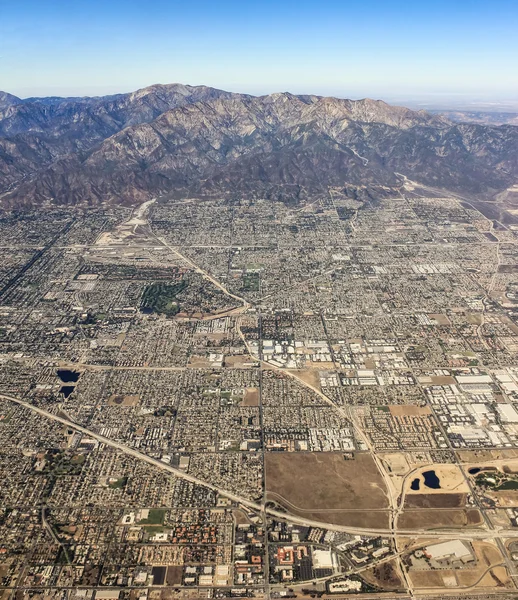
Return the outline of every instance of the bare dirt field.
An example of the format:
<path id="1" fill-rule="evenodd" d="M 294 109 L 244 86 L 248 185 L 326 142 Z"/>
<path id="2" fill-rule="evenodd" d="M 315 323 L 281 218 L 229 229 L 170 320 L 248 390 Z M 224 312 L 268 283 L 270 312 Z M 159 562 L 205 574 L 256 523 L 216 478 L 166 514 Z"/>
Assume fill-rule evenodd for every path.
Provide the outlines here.
<path id="1" fill-rule="evenodd" d="M 362 571 L 361 576 L 368 583 L 385 590 L 396 590 L 401 588 L 403 586 L 396 561 L 389 561 L 381 564 L 373 568 Z"/>
<path id="2" fill-rule="evenodd" d="M 423 589 L 439 587 L 444 587 L 445 583 L 442 576 L 442 571 L 410 571 L 408 576 L 409 576 L 413 588 Z"/>
<path id="3" fill-rule="evenodd" d="M 382 460 L 384 461 L 387 466 L 389 473 L 399 477 L 404 476 L 410 470 L 410 466 L 404 453 L 389 453 L 387 454 L 381 455 Z"/>
<path id="4" fill-rule="evenodd" d="M 188 367 L 199 368 L 209 368 L 212 366 L 211 363 L 208 359 L 208 357 L 195 355 L 191 355 L 189 360 Z"/>
<path id="5" fill-rule="evenodd" d="M 405 497 L 405 508 L 411 509 L 424 508 L 457 508 L 465 506 L 466 502 L 466 494 L 445 493 L 441 494 L 410 494 Z"/>
<path id="6" fill-rule="evenodd" d="M 258 388 L 247 388 L 245 394 L 244 399 L 241 401 L 240 406 L 247 407 L 256 407 L 260 405 L 259 398 L 259 392 Z"/>
<path id="7" fill-rule="evenodd" d="M 319 390 L 321 390 L 320 383 L 320 379 L 319 374 L 317 369 L 308 368 L 306 369 L 287 369 L 287 371 L 291 373 L 297 377 L 304 382 L 314 387 Z M 321 370 L 323 370 L 327 367 L 321 367 Z"/>
<path id="8" fill-rule="evenodd" d="M 432 376 L 430 377 L 432 385 L 452 385 L 456 383 L 455 379 L 453 377 L 449 376 Z"/>
<path id="9" fill-rule="evenodd" d="M 288 510 L 299 511 L 311 511 L 322 512 L 327 510 L 342 511 L 353 509 L 384 509 L 388 507 L 385 485 L 373 459 L 369 453 L 356 453 L 354 459 L 345 460 L 343 454 L 325 453 L 265 453 L 266 490 L 269 498 L 279 503 L 281 499 Z"/>
<path id="10" fill-rule="evenodd" d="M 250 522 L 245 513 L 241 510 L 237 509 L 233 513 L 236 524 L 236 525 L 245 524 L 249 524 Z"/>
<path id="11" fill-rule="evenodd" d="M 513 588 L 513 585 L 504 566 L 499 566 L 493 568 L 480 580 L 476 586 L 478 588 L 486 587 L 490 588 L 497 587 L 499 588 L 504 587 L 509 588 Z"/>
<path id="12" fill-rule="evenodd" d="M 169 566 L 167 570 L 166 581 L 167 585 L 171 585 L 172 586 L 181 584 L 183 570 L 183 566 Z"/>
<path id="13" fill-rule="evenodd" d="M 457 451 L 457 456 L 462 463 L 477 465 L 487 461 L 504 460 L 508 459 L 518 458 L 518 450 L 514 449 L 498 449 L 493 450 L 467 450 Z"/>
<path id="14" fill-rule="evenodd" d="M 451 323 L 447 315 L 443 314 L 428 314 L 429 318 L 434 320 L 440 325 L 448 325 Z"/>
<path id="15" fill-rule="evenodd" d="M 226 339 L 229 337 L 227 333 L 201 333 L 199 334 L 195 334 L 194 338 L 195 337 L 199 337 L 201 339 L 206 339 L 220 341 Z"/>
<path id="16" fill-rule="evenodd" d="M 302 516 L 310 520 L 337 525 L 344 526 L 373 529 L 388 529 L 390 525 L 388 511 L 380 510 L 343 510 L 323 512 L 317 511 L 301 511 L 290 507 L 289 512 L 295 515 Z"/>
<path id="17" fill-rule="evenodd" d="M 408 474 L 413 468 L 414 470 L 419 466 L 431 465 L 431 458 L 425 454 L 419 457 L 414 454 L 399 452 L 391 452 L 393 453 L 381 454 L 380 456 L 390 477 L 390 481 L 397 496 L 402 492 Z M 409 477 L 406 487 L 409 488 L 413 479 Z"/>
<path id="18" fill-rule="evenodd" d="M 402 529 L 427 529 L 455 527 L 470 527 L 482 525 L 483 520 L 479 511 L 475 509 L 458 510 L 438 509 L 428 509 L 426 510 L 405 510 L 402 514 L 398 521 L 398 527 Z"/>
<path id="19" fill-rule="evenodd" d="M 421 407 L 416 405 L 390 405 L 389 408 L 391 415 L 395 417 L 412 416 L 417 416 L 428 415 L 432 413 L 430 407 L 426 406 Z"/>
<path id="20" fill-rule="evenodd" d="M 497 506 L 504 508 L 517 507 L 518 505 L 518 490 L 510 490 L 506 491 L 486 492 L 485 495 L 490 498 L 495 502 Z"/>
<path id="21" fill-rule="evenodd" d="M 249 368 L 256 362 L 248 355 L 234 355 L 230 356 L 225 356 L 224 362 L 226 367 L 237 368 Z"/>
<path id="22" fill-rule="evenodd" d="M 140 401 L 140 396 L 136 395 L 111 395 L 107 402 L 108 406 L 119 406 L 130 407 L 138 405 Z"/>

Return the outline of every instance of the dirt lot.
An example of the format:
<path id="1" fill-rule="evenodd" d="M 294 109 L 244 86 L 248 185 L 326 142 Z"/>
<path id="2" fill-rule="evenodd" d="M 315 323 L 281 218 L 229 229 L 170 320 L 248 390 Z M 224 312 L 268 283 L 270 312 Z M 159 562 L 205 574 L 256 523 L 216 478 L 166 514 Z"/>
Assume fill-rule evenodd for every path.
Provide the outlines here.
<path id="1" fill-rule="evenodd" d="M 478 584 L 476 588 L 483 587 L 497 587 L 499 588 L 504 587 L 511 588 L 513 587 L 510 579 L 508 576 L 507 571 L 505 567 L 501 566 L 502 567 L 496 567 L 490 570 Z"/>
<path id="2" fill-rule="evenodd" d="M 484 462 L 489 461 L 518 458 L 518 450 L 512 449 L 502 449 L 496 450 L 473 450 L 457 451 L 457 456 L 462 463 L 477 465 Z"/>
<path id="3" fill-rule="evenodd" d="M 419 466 L 431 465 L 431 458 L 424 453 L 419 459 L 417 455 L 411 455 L 399 452 L 394 452 L 380 455 L 389 474 L 394 491 L 398 495 L 402 492 L 403 486 L 406 482 L 406 477 L 410 470 L 415 469 Z M 410 476 L 406 488 L 409 488 L 413 479 Z"/>
<path id="4" fill-rule="evenodd" d="M 245 396 L 243 400 L 240 404 L 240 406 L 247 407 L 256 407 L 260 405 L 259 398 L 259 392 L 258 388 L 246 388 Z"/>
<path id="5" fill-rule="evenodd" d="M 423 589 L 438 587 L 444 587 L 445 585 L 442 575 L 442 571 L 409 571 L 409 577 L 412 583 L 412 587 L 417 588 L 425 588 Z"/>
<path id="6" fill-rule="evenodd" d="M 192 354 L 189 359 L 187 367 L 198 368 L 209 368 L 213 366 L 213 363 L 209 360 L 207 356 L 201 356 Z"/>
<path id="7" fill-rule="evenodd" d="M 309 369 L 287 369 L 287 371 L 291 373 L 297 377 L 302 381 L 311 385 L 317 389 L 321 390 L 319 373 L 317 369 L 307 368 Z M 327 367 L 321 367 L 321 370 L 323 370 Z M 319 366 L 320 369 L 320 363 Z"/>
<path id="8" fill-rule="evenodd" d="M 265 453 L 266 486 L 267 492 L 272 492 L 283 498 L 289 506 L 303 510 L 356 509 L 360 507 L 367 509 L 387 508 L 386 488 L 370 453 L 356 453 L 355 458 L 351 460 L 345 460 L 342 454 L 326 453 Z"/>
<path id="9" fill-rule="evenodd" d="M 237 525 L 244 524 L 249 524 L 250 522 L 246 515 L 242 510 L 237 509 L 233 511 L 234 517 L 234 518 Z"/>
<path id="10" fill-rule="evenodd" d="M 120 406 L 129 407 L 138 405 L 140 401 L 140 396 L 136 395 L 111 395 L 107 402 L 108 406 Z"/>
<path id="11" fill-rule="evenodd" d="M 183 570 L 183 566 L 169 566 L 167 570 L 166 580 L 166 584 L 172 586 L 181 584 Z"/>
<path id="12" fill-rule="evenodd" d="M 510 491 L 487 492 L 485 495 L 490 498 L 495 502 L 497 506 L 504 508 L 517 507 L 518 505 L 518 490 L 508 490 Z"/>
<path id="13" fill-rule="evenodd" d="M 389 561 L 381 564 L 371 569 L 366 570 L 361 573 L 362 577 L 370 584 L 385 590 L 396 590 L 401 588 L 403 584 L 402 583 L 396 561 Z"/>
<path id="14" fill-rule="evenodd" d="M 290 508 L 289 512 L 293 514 L 305 517 L 311 520 L 330 524 L 353 527 L 364 528 L 385 529 L 389 529 L 389 512 L 382 510 L 357 510 L 353 511 L 343 510 L 323 512 L 315 511 L 302 511 Z"/>
<path id="15" fill-rule="evenodd" d="M 481 325 L 483 321 L 482 320 L 482 314 L 478 313 L 467 313 L 466 315 L 466 319 L 469 323 L 477 325 Z"/>
<path id="16" fill-rule="evenodd" d="M 401 529 L 422 529 L 426 528 L 430 529 L 444 527 L 469 527 L 481 525 L 483 520 L 479 511 L 475 509 L 457 510 L 448 510 L 441 509 L 437 510 L 431 509 L 425 510 L 405 510 L 402 514 L 398 521 L 398 527 Z"/>
<path id="17" fill-rule="evenodd" d="M 449 376 L 432 376 L 430 377 L 432 385 L 452 385 L 456 383 L 456 381 L 453 377 Z"/>
<path id="18" fill-rule="evenodd" d="M 451 323 L 447 315 L 443 314 L 428 314 L 429 318 L 435 320 L 438 324 L 439 325 L 448 325 Z"/>
<path id="19" fill-rule="evenodd" d="M 442 493 L 444 494 L 410 494 L 405 497 L 405 507 L 410 509 L 415 508 L 456 508 L 465 506 L 466 502 L 466 494 Z"/>
<path id="20" fill-rule="evenodd" d="M 410 466 L 404 453 L 389 453 L 380 456 L 387 466 L 389 474 L 401 477 L 405 475 L 410 470 Z"/>
<path id="21" fill-rule="evenodd" d="M 389 408 L 391 415 L 395 417 L 410 416 L 417 416 L 428 415 L 432 413 L 430 407 L 426 406 L 423 407 L 414 405 L 390 405 Z"/>
<path id="22" fill-rule="evenodd" d="M 230 356 L 225 356 L 224 361 L 226 367 L 237 368 L 249 368 L 256 362 L 248 355 L 234 355 Z"/>

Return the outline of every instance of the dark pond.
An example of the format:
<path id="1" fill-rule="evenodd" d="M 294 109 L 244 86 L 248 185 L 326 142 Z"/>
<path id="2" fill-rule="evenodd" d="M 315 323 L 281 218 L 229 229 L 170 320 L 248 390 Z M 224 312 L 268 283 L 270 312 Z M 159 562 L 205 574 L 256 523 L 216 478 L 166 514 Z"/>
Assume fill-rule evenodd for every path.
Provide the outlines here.
<path id="1" fill-rule="evenodd" d="M 435 471 L 432 470 L 430 471 L 423 472 L 424 481 L 424 485 L 429 488 L 434 489 L 440 489 L 440 480 L 437 476 L 435 472 Z"/>
<path id="2" fill-rule="evenodd" d="M 416 491 L 418 491 L 420 488 L 420 480 L 419 478 L 415 478 L 412 482 L 410 488 L 411 486 L 411 490 Z"/>
<path id="3" fill-rule="evenodd" d="M 153 581 L 153 585 L 163 585 L 165 581 L 166 571 L 166 567 L 161 566 L 157 566 L 152 568 Z"/>
<path id="4" fill-rule="evenodd" d="M 475 475 L 481 472 L 488 471 L 497 471 L 496 467 L 488 466 L 485 466 L 481 467 L 473 467 L 469 469 L 468 468 L 468 473 L 472 475 Z M 506 472 L 506 466 L 504 466 L 504 472 Z M 507 471 L 508 472 L 512 472 L 511 471 Z"/>
<path id="5" fill-rule="evenodd" d="M 79 379 L 81 373 L 74 371 L 66 369 L 59 369 L 57 372 L 58 377 L 60 378 L 62 382 L 67 383 L 76 383 Z"/>
<path id="6" fill-rule="evenodd" d="M 62 386 L 59 392 L 63 394 L 65 398 L 68 398 L 74 390 L 75 388 L 75 386 Z"/>

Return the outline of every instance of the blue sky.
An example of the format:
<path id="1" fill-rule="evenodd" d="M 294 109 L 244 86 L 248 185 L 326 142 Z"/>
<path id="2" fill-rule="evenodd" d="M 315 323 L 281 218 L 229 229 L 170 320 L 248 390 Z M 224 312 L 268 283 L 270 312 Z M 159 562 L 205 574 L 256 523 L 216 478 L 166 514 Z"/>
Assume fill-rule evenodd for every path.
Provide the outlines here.
<path id="1" fill-rule="evenodd" d="M 431 1 L 375 0 L 249 1 L 101 0 L 0 0 L 0 89 L 25 97 L 30 95 L 99 94 L 133 90 L 154 83 L 178 82 L 210 85 L 234 91 L 265 93 L 284 90 L 354 97 L 372 96 L 390 98 L 448 97 L 497 99 L 518 97 L 518 0 L 441 0 Z"/>

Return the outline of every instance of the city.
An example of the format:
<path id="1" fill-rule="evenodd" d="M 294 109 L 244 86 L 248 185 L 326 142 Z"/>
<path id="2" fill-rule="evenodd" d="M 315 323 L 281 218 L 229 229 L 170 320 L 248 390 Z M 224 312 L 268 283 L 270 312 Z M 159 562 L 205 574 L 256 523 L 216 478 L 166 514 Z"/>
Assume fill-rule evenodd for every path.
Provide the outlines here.
<path id="1" fill-rule="evenodd" d="M 1 600 L 166 600 L 170 598 L 335 598 L 355 596 L 385 598 L 515 596 L 518 569 L 518 284 L 516 277 L 518 224 L 490 219 L 465 198 L 426 195 L 407 181 L 400 197 L 362 204 L 334 190 L 298 207 L 262 200 L 190 200 L 162 197 L 136 208 L 59 208 L 7 215 L 1 219 L 0 324 L 0 593 Z"/>

